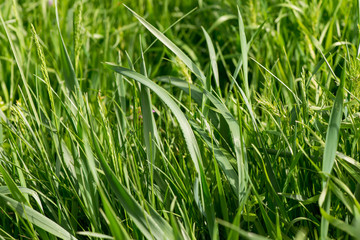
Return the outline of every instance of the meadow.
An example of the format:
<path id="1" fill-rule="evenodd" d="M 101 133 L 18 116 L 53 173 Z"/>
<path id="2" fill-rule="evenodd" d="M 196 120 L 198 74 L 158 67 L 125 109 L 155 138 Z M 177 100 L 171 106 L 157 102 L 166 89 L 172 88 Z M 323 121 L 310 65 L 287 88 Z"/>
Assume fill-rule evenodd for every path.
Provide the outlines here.
<path id="1" fill-rule="evenodd" d="M 0 5 L 0 239 L 230 239 L 262 240 L 267 239 L 360 239 L 360 109 L 360 0 L 139 0 L 135 1 L 105 0 L 1 0 Z"/>

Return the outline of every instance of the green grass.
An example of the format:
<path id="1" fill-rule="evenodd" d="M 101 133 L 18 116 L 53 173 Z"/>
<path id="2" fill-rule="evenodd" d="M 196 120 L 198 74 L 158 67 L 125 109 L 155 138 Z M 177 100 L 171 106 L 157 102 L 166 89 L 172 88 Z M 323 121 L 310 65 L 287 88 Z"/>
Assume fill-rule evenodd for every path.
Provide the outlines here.
<path id="1" fill-rule="evenodd" d="M 298 1 L 284 0 L 211 1 L 172 0 L 104 1 L 95 0 L 29 1 L 5 0 L 0 5 L 0 239 L 273 239 L 357 239 L 360 233 L 360 111 L 360 71 L 359 48 L 360 1 L 310 0 Z"/>

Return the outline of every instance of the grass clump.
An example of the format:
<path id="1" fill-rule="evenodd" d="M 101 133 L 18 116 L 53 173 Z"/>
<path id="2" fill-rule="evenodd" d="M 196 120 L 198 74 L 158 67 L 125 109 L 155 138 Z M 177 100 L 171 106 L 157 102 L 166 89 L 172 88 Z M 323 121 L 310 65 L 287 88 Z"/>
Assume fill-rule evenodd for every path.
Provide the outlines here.
<path id="1" fill-rule="evenodd" d="M 0 212 L 0 239 L 280 239 L 356 239 L 359 235 L 360 212 L 359 115 L 359 38 L 356 23 L 360 23 L 359 3 L 352 1 L 251 1 L 153 1 L 147 0 L 123 2 L 119 1 L 13 1 L 0 2 Z"/>

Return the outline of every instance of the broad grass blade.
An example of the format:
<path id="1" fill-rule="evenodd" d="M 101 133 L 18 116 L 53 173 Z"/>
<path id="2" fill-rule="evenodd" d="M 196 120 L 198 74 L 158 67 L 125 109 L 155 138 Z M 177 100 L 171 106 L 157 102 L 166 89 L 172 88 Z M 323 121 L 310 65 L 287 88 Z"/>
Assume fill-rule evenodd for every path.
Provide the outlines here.
<path id="1" fill-rule="evenodd" d="M 326 137 L 324 153 L 323 157 L 322 172 L 326 174 L 330 174 L 334 164 L 336 152 L 338 145 L 340 128 L 343 111 L 343 101 L 344 97 L 343 80 L 341 86 L 338 88 L 334 104 L 332 109 L 328 127 Z M 321 227 L 320 235 L 322 239 L 326 239 L 328 232 L 328 227 L 329 223 L 327 218 L 325 216 L 327 215 L 322 214 Z M 320 202 L 320 207 L 324 208 L 323 210 L 328 214 L 330 210 L 330 205 L 331 201 L 330 194 L 325 192 L 325 195 L 328 194 L 328 196 L 325 196 L 325 202 L 323 207 Z M 323 180 L 323 189 L 325 190 L 327 180 Z"/>
<path id="2" fill-rule="evenodd" d="M 76 240 L 76 238 L 63 228 L 59 225 L 50 219 L 43 215 L 37 211 L 17 201 L 2 194 L 0 194 L 0 205 L 4 208 L 8 206 L 15 210 L 18 215 L 23 218 L 47 232 L 51 233 L 55 236 L 65 240 Z"/>
<path id="3" fill-rule="evenodd" d="M 0 162 L 0 171 L 2 175 L 2 177 L 11 193 L 14 198 L 18 201 L 27 205 L 29 205 L 28 201 L 16 185 L 15 183 L 8 173 L 4 168 Z"/>
<path id="4" fill-rule="evenodd" d="M 334 104 L 332 109 L 328 127 L 326 137 L 324 153 L 323 157 L 322 172 L 327 173 L 325 174 L 330 174 L 335 160 L 336 151 L 338 146 L 340 126 L 343 112 L 344 89 L 341 87 L 338 88 Z"/>
<path id="5" fill-rule="evenodd" d="M 106 216 L 109 222 L 109 226 L 112 234 L 115 238 L 116 239 L 130 239 L 130 237 L 116 215 L 111 203 L 109 201 L 102 188 L 99 185 L 99 191 L 103 204 Z M 92 236 L 95 237 L 99 237 L 97 236 Z"/>

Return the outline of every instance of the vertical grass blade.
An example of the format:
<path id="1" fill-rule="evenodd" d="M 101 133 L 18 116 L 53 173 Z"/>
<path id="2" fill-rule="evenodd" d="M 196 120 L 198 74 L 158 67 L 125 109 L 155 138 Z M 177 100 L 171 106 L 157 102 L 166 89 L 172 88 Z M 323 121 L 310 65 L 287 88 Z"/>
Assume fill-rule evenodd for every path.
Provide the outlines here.
<path id="1" fill-rule="evenodd" d="M 159 146 L 162 146 L 156 125 L 152 110 L 152 104 L 150 96 L 150 92 L 148 88 L 142 85 L 140 92 L 141 104 L 141 108 L 143 120 L 143 127 L 144 139 L 146 144 L 148 160 L 152 163 L 155 161 L 156 151 L 156 146 L 153 142 L 152 144 L 153 138 Z M 147 73 L 146 68 L 143 52 L 141 47 L 141 66 L 143 75 L 147 77 Z"/>
<path id="2" fill-rule="evenodd" d="M 322 172 L 327 173 L 325 174 L 330 174 L 334 164 L 336 152 L 338 146 L 340 126 L 343 112 L 343 107 L 344 91 L 343 87 L 339 87 L 337 91 L 335 101 L 332 109 L 328 127 L 326 137 L 324 153 L 323 158 L 322 168 Z"/>
<path id="3" fill-rule="evenodd" d="M 213 43 L 209 35 L 203 27 L 202 26 L 203 33 L 204 33 L 208 48 L 211 64 L 212 69 L 214 76 L 216 88 L 219 94 L 221 94 L 219 79 L 219 74 L 218 70 L 216 53 L 214 47 Z M 208 88 L 207 90 L 209 90 Z"/>
<path id="4" fill-rule="evenodd" d="M 240 38 L 241 53 L 242 59 L 243 72 L 244 80 L 244 84 L 246 97 L 250 100 L 250 88 L 248 80 L 248 47 L 246 37 L 244 24 L 243 19 L 239 8 L 237 5 L 238 17 L 239 30 Z"/>
<path id="5" fill-rule="evenodd" d="M 75 73 L 74 68 L 67 50 L 66 47 L 65 43 L 62 36 L 60 26 L 59 20 L 58 9 L 57 4 L 58 6 L 57 0 L 55 0 L 55 12 L 57 25 L 61 43 L 61 62 L 66 85 L 68 89 L 71 94 L 75 94 L 75 96 L 78 94 L 79 86 Z"/>
<path id="6" fill-rule="evenodd" d="M 37 123 L 41 122 L 40 121 L 37 111 L 30 92 L 27 80 L 24 73 L 22 69 L 22 63 L 21 63 L 19 58 L 17 55 L 14 45 L 7 27 L 2 16 L 1 11 L 0 14 L 0 19 L 3 26 L 5 30 L 6 35 L 10 44 L 11 49 L 13 53 L 14 57 L 20 73 L 21 79 L 24 85 L 24 86 L 28 99 L 26 100 L 30 102 L 30 104 L 32 112 L 34 115 Z"/>
<path id="7" fill-rule="evenodd" d="M 337 91 L 335 101 L 331 113 L 328 127 L 327 131 L 324 151 L 323 158 L 322 168 L 322 172 L 326 174 L 330 174 L 334 164 L 336 152 L 338 146 L 339 136 L 341 121 L 343 113 L 344 88 L 345 74 L 345 69 L 341 80 L 341 84 Z M 326 213 L 329 214 L 331 201 L 331 195 L 324 190 L 328 189 L 326 188 L 327 176 L 323 181 L 323 190 L 325 195 L 324 206 L 319 202 L 321 207 L 323 207 Z M 321 239 L 326 239 L 328 234 L 328 230 L 329 222 L 323 214 L 321 221 L 321 229 L 320 231 Z"/>

